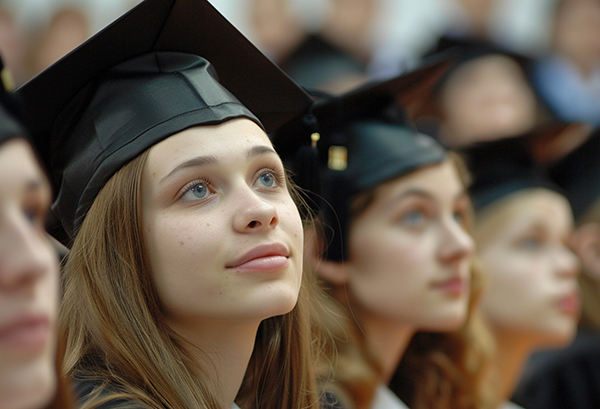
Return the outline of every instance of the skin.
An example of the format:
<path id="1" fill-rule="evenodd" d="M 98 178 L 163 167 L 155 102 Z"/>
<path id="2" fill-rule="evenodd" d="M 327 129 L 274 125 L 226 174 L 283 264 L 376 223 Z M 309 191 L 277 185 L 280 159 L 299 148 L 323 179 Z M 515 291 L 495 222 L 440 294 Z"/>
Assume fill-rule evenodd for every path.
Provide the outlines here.
<path id="1" fill-rule="evenodd" d="M 572 214 L 568 202 L 563 196 L 545 189 L 536 189 L 504 200 L 512 200 L 519 210 L 496 226 L 492 237 L 481 241 L 478 254 L 490 280 L 489 290 L 482 299 L 482 311 L 488 319 L 497 337 L 503 396 L 509 397 L 522 367 L 530 353 L 543 347 L 560 347 L 569 342 L 574 335 L 578 318 L 578 293 L 577 278 L 579 270 L 579 262 L 567 245 L 573 226 Z"/>
<path id="2" fill-rule="evenodd" d="M 329 281 L 345 286 L 349 295 L 350 303 L 383 367 L 385 378 L 390 377 L 410 339 L 417 330 L 447 331 L 456 329 L 465 321 L 469 296 L 469 284 L 471 257 L 474 251 L 473 240 L 463 227 L 462 220 L 468 212 L 470 203 L 454 164 L 448 161 L 441 164 L 427 167 L 377 187 L 374 200 L 351 224 L 349 244 L 349 260 L 344 264 L 321 261 L 320 271 Z M 457 279 L 457 287 L 453 292 L 442 286 L 450 279 Z"/>
<path id="3" fill-rule="evenodd" d="M 457 68 L 444 85 L 440 98 L 442 114 L 444 124 L 441 137 L 448 146 L 459 147 L 479 142 L 491 141 L 508 136 L 516 136 L 526 132 L 535 125 L 537 105 L 533 92 L 527 82 L 521 67 L 513 59 L 500 55 L 491 55 L 472 60 Z"/>
<path id="4" fill-rule="evenodd" d="M 560 9 L 555 21 L 554 32 L 554 45 L 556 50 L 567 57 L 577 66 L 584 77 L 588 77 L 596 70 L 600 64 L 600 2 L 597 0 L 566 0 Z"/>
<path id="5" fill-rule="evenodd" d="M 54 394 L 56 386 L 55 356 L 56 352 L 56 323 L 58 312 L 58 262 L 52 247 L 44 234 L 44 220 L 51 198 L 49 185 L 28 143 L 21 139 L 14 139 L 0 145 L 0 408 L 5 409 L 39 408 L 47 404 Z"/>
<path id="6" fill-rule="evenodd" d="M 295 306 L 301 282 L 303 230 L 299 213 L 286 187 L 283 165 L 265 133 L 252 121 L 238 118 L 220 125 L 193 128 L 172 136 L 151 148 L 142 176 L 142 199 L 144 231 L 152 274 L 165 316 L 171 328 L 204 353 L 192 348 L 202 365 L 208 357 L 215 369 L 215 378 L 221 381 L 218 386 L 224 407 L 229 407 L 237 394 L 251 354 L 259 323 L 266 318 L 287 313 Z M 258 246 L 277 243 L 286 250 L 283 256 L 267 258 L 252 266 L 237 266 L 236 260 Z M 200 157 L 211 159 L 207 161 L 189 161 Z"/>

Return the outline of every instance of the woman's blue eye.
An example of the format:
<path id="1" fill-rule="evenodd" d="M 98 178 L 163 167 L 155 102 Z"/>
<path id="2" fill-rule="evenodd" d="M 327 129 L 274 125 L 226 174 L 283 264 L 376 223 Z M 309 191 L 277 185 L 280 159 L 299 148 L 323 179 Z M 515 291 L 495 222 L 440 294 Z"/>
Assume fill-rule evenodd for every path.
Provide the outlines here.
<path id="1" fill-rule="evenodd" d="M 207 197 L 209 193 L 209 190 L 206 184 L 202 183 L 198 183 L 193 186 L 185 192 L 181 199 L 185 201 L 188 200 L 192 200 L 203 199 Z"/>
<path id="2" fill-rule="evenodd" d="M 34 223 L 36 220 L 37 213 L 34 211 L 25 211 L 24 214 L 27 219 L 32 223 Z"/>
<path id="3" fill-rule="evenodd" d="M 542 244 L 541 240 L 540 240 L 536 238 L 525 238 L 520 242 L 520 246 L 525 249 L 530 250 L 534 250 L 540 247 Z"/>
<path id="4" fill-rule="evenodd" d="M 265 173 L 259 176 L 259 180 L 264 187 L 274 187 L 276 181 L 275 177 L 272 173 L 268 172 Z"/>
<path id="5" fill-rule="evenodd" d="M 403 216 L 401 220 L 402 224 L 410 226 L 417 226 L 423 223 L 424 221 L 424 216 L 423 212 L 419 211 L 412 211 L 408 213 L 407 213 Z"/>

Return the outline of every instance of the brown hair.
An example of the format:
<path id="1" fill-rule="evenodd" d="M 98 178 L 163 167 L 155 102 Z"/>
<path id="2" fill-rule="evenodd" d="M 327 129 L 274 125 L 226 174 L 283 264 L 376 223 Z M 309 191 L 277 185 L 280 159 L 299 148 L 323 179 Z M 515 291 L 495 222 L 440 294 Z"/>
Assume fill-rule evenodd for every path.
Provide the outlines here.
<path id="1" fill-rule="evenodd" d="M 158 296 L 151 277 L 141 223 L 141 175 L 148 154 L 147 150 L 115 174 L 98 195 L 83 222 L 65 266 L 64 279 L 65 292 L 61 314 L 61 333 L 67 340 L 64 372 L 80 380 L 92 380 L 111 387 L 91 394 L 82 408 L 94 408 L 106 402 L 119 399 L 130 400 L 149 408 L 218 408 L 215 397 L 207 385 L 206 375 L 185 350 L 185 341 L 167 326 L 160 310 Z M 312 363 L 320 351 L 318 342 L 311 343 L 311 332 L 319 327 L 313 321 L 316 292 L 316 285 L 309 275 L 304 275 L 297 305 L 290 313 L 264 320 L 259 327 L 254 350 L 236 401 L 245 409 L 306 408 L 316 405 L 317 397 Z M 295 195 L 294 187 L 290 184 L 290 192 Z"/>
<path id="2" fill-rule="evenodd" d="M 492 408 L 495 402 L 491 389 L 489 375 L 492 359 L 492 338 L 477 311 L 477 306 L 485 281 L 482 271 L 474 265 L 471 278 L 471 295 L 468 318 L 463 328 L 455 332 L 441 333 L 418 332 L 412 339 L 397 369 L 390 388 L 412 409 L 436 408 L 460 409 L 465 408 Z M 368 348 L 364 334 L 343 299 L 338 288 L 328 283 L 320 283 L 332 297 L 330 308 L 337 310 L 338 322 L 326 322 L 334 337 L 338 351 L 338 357 L 334 383 L 330 390 L 338 396 L 343 406 L 347 408 L 366 409 L 371 406 L 377 385 L 381 382 L 381 370 L 372 353 Z M 374 200 L 374 189 L 360 194 L 353 203 L 352 212 L 354 217 L 364 211 Z M 468 186 L 469 178 L 463 161 L 457 154 L 449 153 L 448 159 L 455 165 L 464 185 Z M 465 228 L 471 232 L 471 221 L 469 217 L 465 221 Z"/>

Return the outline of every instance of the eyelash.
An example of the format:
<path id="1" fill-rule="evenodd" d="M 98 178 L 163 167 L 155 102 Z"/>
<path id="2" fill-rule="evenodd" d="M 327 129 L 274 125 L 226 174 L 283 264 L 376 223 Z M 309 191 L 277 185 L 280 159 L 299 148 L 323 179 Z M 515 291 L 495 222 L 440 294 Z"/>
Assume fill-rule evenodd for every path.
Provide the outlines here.
<path id="1" fill-rule="evenodd" d="M 273 187 L 284 187 L 286 182 L 285 171 L 278 169 L 274 166 L 270 167 L 265 167 L 256 172 L 254 179 L 254 183 L 263 175 L 267 173 L 272 174 L 277 185 Z M 189 192 L 190 190 L 199 185 L 205 185 L 210 192 L 213 184 L 212 180 L 209 178 L 199 178 L 189 182 L 182 188 L 180 190 L 177 196 L 177 200 L 181 200 L 183 196 Z"/>

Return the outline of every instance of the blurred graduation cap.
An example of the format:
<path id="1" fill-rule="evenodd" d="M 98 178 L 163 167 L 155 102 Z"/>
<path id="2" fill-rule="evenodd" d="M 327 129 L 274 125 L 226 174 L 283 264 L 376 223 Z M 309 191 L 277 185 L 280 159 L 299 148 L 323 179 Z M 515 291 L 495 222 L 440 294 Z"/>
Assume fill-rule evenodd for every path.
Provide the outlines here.
<path id="1" fill-rule="evenodd" d="M 421 81 L 426 81 L 441 75 L 449 61 L 450 56 L 446 55 L 429 61 L 415 71 L 384 81 L 372 82 L 339 96 L 323 97 L 315 101 L 311 113 L 285 125 L 273 136 L 274 144 L 291 170 L 300 186 L 317 194 L 314 201 L 328 228 L 325 232 L 329 243 L 325 257 L 330 260 L 341 261 L 346 259 L 347 236 L 350 219 L 350 203 L 356 194 L 425 166 L 442 162 L 446 156 L 446 151 L 433 139 L 414 130 L 406 113 L 396 102 L 405 92 L 409 93 L 422 85 Z"/>
<path id="2" fill-rule="evenodd" d="M 574 216 L 576 220 L 585 215 L 587 211 L 591 210 L 600 197 L 600 129 L 596 129 L 586 142 L 570 153 L 554 165 L 552 166 L 550 175 L 553 180 L 563 189 L 573 208 Z"/>
<path id="3" fill-rule="evenodd" d="M 459 150 L 464 155 L 468 168 L 472 175 L 472 184 L 469 188 L 475 209 L 479 210 L 518 191 L 533 188 L 545 188 L 562 193 L 561 189 L 549 179 L 548 172 L 546 168 L 537 164 L 531 154 L 531 133 L 522 136 L 490 142 L 481 143 Z M 534 132 L 538 133 L 543 131 L 537 128 Z"/>
<path id="4" fill-rule="evenodd" d="M 112 175 L 126 163 L 162 139 L 193 126 L 218 124 L 233 118 L 244 117 L 253 120 L 270 132 L 306 109 L 312 102 L 310 97 L 259 51 L 205 0 L 146 0 L 16 91 L 23 104 L 25 119 L 33 125 L 33 138 L 48 169 L 58 195 L 53 207 L 67 234 L 60 237 L 64 243 L 73 236 L 99 191 Z"/>
<path id="5" fill-rule="evenodd" d="M 311 34 L 306 37 L 279 65 L 291 78 L 304 87 L 316 89 L 326 90 L 342 81 L 356 81 L 363 78 L 366 74 L 366 64 L 362 62 L 344 50 L 334 45 L 318 34 Z"/>

